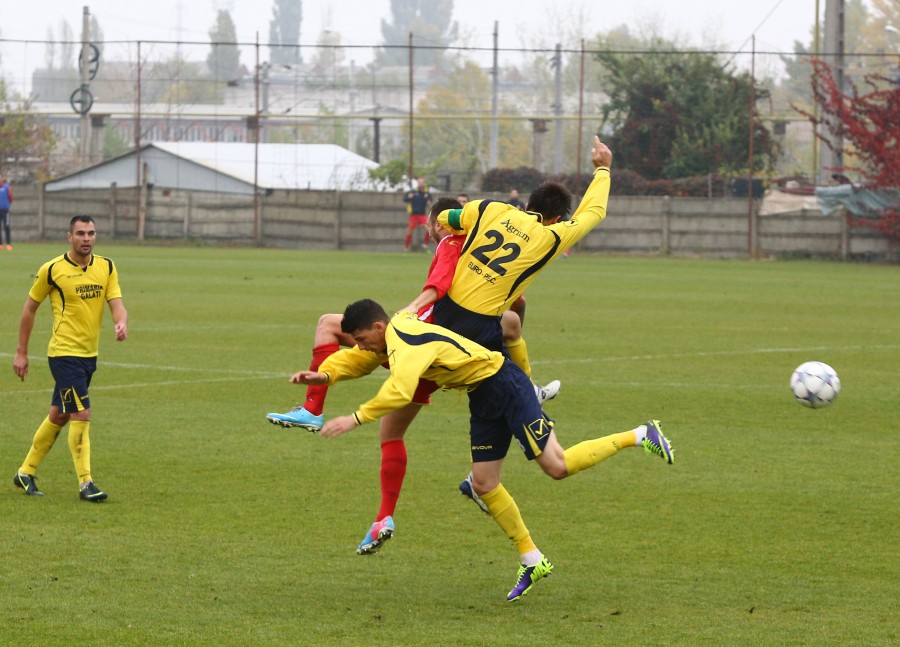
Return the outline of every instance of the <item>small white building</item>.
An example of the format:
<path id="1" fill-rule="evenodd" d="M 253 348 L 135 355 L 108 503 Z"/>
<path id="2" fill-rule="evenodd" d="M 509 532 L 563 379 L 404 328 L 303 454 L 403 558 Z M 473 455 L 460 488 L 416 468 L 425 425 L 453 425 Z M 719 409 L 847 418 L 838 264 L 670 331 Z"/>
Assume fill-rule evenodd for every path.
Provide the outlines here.
<path id="1" fill-rule="evenodd" d="M 373 161 L 334 144 L 278 144 L 175 142 L 154 142 L 115 158 L 47 183 L 46 191 L 107 188 L 114 182 L 121 189 L 140 185 L 139 167 L 146 168 L 146 182 L 156 188 L 252 195 L 255 187 L 259 190 L 320 190 L 349 191 L 382 190 L 382 186 L 370 177 L 369 170 L 380 166 Z"/>

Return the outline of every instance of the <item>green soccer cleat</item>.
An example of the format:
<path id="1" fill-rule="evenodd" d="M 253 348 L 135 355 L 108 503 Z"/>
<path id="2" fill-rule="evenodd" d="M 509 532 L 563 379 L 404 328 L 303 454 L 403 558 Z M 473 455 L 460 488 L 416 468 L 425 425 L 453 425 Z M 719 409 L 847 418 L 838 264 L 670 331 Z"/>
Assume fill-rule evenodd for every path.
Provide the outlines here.
<path id="1" fill-rule="evenodd" d="M 36 478 L 35 476 L 18 472 L 14 475 L 13 484 L 17 487 L 24 490 L 24 494 L 32 496 L 42 496 L 45 494 L 40 491 L 36 485 Z"/>
<path id="2" fill-rule="evenodd" d="M 669 464 L 674 463 L 674 456 L 675 450 L 671 443 L 663 434 L 661 428 L 661 422 L 658 420 L 652 420 L 644 423 L 647 429 L 646 437 L 641 444 L 648 453 L 652 453 L 661 457 Z"/>
<path id="3" fill-rule="evenodd" d="M 552 571 L 554 567 L 544 555 L 541 560 L 536 566 L 530 566 L 520 565 L 515 586 L 509 593 L 507 597 L 507 601 L 516 601 L 528 593 L 534 584 L 540 579 L 549 575 Z"/>
<path id="4" fill-rule="evenodd" d="M 80 499 L 85 501 L 99 503 L 105 501 L 108 497 L 108 493 L 102 491 L 90 480 L 85 486 L 80 489 Z"/>

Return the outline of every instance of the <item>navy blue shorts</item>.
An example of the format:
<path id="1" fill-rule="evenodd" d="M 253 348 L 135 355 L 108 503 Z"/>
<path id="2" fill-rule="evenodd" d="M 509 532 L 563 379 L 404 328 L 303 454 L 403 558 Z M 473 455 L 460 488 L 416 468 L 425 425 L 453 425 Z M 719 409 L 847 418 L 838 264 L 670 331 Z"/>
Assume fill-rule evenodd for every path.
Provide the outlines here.
<path id="1" fill-rule="evenodd" d="M 504 343 L 500 317 L 475 313 L 455 303 L 449 296 L 445 296 L 434 304 L 433 323 L 442 326 L 475 342 L 490 350 L 501 352 L 508 357 L 508 353 Z"/>
<path id="2" fill-rule="evenodd" d="M 55 387 L 50 405 L 56 405 L 62 413 L 72 413 L 90 408 L 90 401 L 88 391 L 92 376 L 96 369 L 97 357 L 84 357 L 62 356 L 48 358 L 49 367 L 55 381 Z"/>
<path id="3" fill-rule="evenodd" d="M 532 460 L 543 452 L 554 425 L 554 421 L 545 415 L 536 396 L 532 382 L 522 370 L 510 360 L 506 360 L 498 372 L 484 381 L 469 394 L 471 454 L 473 463 L 504 459 L 507 453 L 512 439 L 517 441 L 528 460 Z"/>

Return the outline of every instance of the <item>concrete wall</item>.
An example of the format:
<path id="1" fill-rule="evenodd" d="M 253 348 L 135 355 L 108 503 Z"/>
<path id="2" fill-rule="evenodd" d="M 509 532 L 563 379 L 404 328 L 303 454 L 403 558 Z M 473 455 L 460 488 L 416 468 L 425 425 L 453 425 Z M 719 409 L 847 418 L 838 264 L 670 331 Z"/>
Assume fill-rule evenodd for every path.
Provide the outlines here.
<path id="1" fill-rule="evenodd" d="M 101 236 L 127 240 L 140 239 L 139 214 L 144 209 L 143 234 L 144 239 L 189 239 L 209 244 L 260 245 L 296 249 L 332 249 L 394 252 L 402 250 L 407 218 L 401 195 L 370 192 L 278 191 L 261 196 L 256 207 L 252 197 L 151 188 L 144 193 L 131 189 L 78 190 L 59 192 L 41 192 L 37 186 L 17 186 L 11 215 L 13 240 L 25 241 L 62 239 L 74 214 L 87 213 L 96 218 Z M 897 252 L 883 235 L 863 227 L 848 227 L 841 216 L 827 217 L 815 210 L 762 216 L 743 199 L 720 199 L 618 196 L 611 195 L 607 219 L 581 242 L 579 249 L 591 252 L 733 258 L 760 257 L 827 257 L 843 259 L 896 260 Z M 502 195 L 485 196 L 502 199 Z"/>

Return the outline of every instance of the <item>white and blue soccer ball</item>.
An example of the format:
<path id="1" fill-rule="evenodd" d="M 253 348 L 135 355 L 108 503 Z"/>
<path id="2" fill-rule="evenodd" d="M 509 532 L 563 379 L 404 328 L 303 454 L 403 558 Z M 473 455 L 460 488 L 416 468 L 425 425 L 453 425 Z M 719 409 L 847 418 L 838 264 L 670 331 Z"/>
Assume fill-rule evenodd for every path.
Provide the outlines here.
<path id="1" fill-rule="evenodd" d="M 835 400 L 841 390 L 841 382 L 835 370 L 829 365 L 819 361 L 808 361 L 797 367 L 793 373 L 790 382 L 790 387 L 795 397 L 802 405 L 812 408 L 821 408 L 829 405 Z"/>

